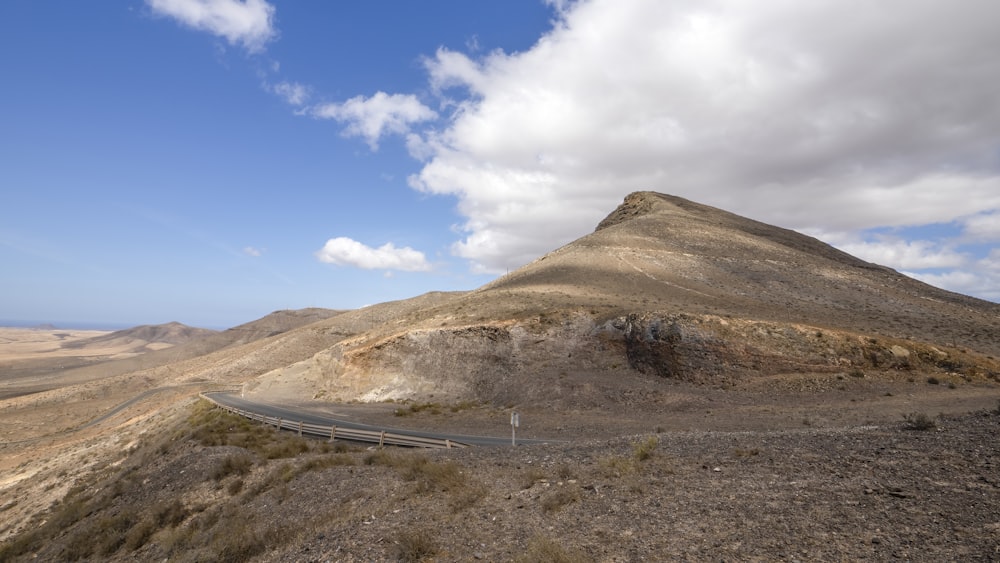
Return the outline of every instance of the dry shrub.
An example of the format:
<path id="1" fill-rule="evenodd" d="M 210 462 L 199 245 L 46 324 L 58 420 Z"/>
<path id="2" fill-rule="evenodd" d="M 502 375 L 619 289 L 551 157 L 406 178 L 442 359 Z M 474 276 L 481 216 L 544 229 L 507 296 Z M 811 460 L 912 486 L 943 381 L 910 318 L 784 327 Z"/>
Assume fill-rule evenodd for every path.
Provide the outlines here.
<path id="1" fill-rule="evenodd" d="M 433 415 L 440 415 L 442 407 L 439 403 L 411 403 L 404 407 L 394 410 L 394 416 L 408 416 L 414 414 L 420 413 L 425 411 Z"/>
<path id="2" fill-rule="evenodd" d="M 210 475 L 213 480 L 220 481 L 231 474 L 246 475 L 250 470 L 253 465 L 253 460 L 248 454 L 232 454 L 227 456 L 211 471 Z"/>
<path id="3" fill-rule="evenodd" d="M 403 478 L 409 481 L 415 481 L 417 492 L 448 491 L 463 487 L 466 483 L 466 477 L 457 464 L 453 462 L 440 463 L 431 461 L 423 456 L 410 457 L 410 462 L 402 465 L 399 469 Z"/>
<path id="4" fill-rule="evenodd" d="M 177 529 L 184 532 L 175 534 L 165 542 L 171 556 L 197 554 L 193 560 L 227 562 L 246 561 L 260 554 L 278 547 L 296 538 L 295 524 L 276 524 L 270 525 L 259 521 L 255 513 L 241 510 L 238 506 L 227 505 L 219 509 L 210 510 L 192 519 L 189 525 Z"/>
<path id="5" fill-rule="evenodd" d="M 488 494 L 488 490 L 484 485 L 477 483 L 478 484 L 468 485 L 456 490 L 451 491 L 450 499 L 448 504 L 452 511 L 456 513 L 471 507 L 478 503 L 480 499 L 484 497 Z"/>
<path id="6" fill-rule="evenodd" d="M 405 530 L 397 534 L 393 543 L 395 560 L 403 562 L 418 562 L 433 556 L 437 551 L 437 547 L 432 539 L 433 535 L 425 530 Z"/>
<path id="7" fill-rule="evenodd" d="M 295 436 L 288 436 L 283 439 L 279 439 L 265 447 L 263 454 L 268 459 L 281 459 L 294 457 L 302 453 L 309 451 L 309 445 L 307 440 L 303 438 Z"/>
<path id="8" fill-rule="evenodd" d="M 184 521 L 189 515 L 188 509 L 177 499 L 173 499 L 172 501 L 160 506 L 153 512 L 147 515 L 126 533 L 124 545 L 128 550 L 133 551 L 145 545 L 154 534 L 162 529 L 175 527 Z"/>
<path id="9" fill-rule="evenodd" d="M 404 455 L 390 453 L 386 450 L 380 449 L 366 456 L 363 461 L 367 465 L 381 465 L 394 468 L 404 480 L 416 482 L 417 492 L 446 491 L 462 487 L 466 484 L 467 480 L 459 465 L 453 462 L 436 462 L 432 461 L 424 455 Z"/>
<path id="10" fill-rule="evenodd" d="M 126 543 L 127 534 L 134 524 L 138 521 L 138 517 L 134 510 L 124 510 L 116 514 L 87 520 L 68 538 L 64 550 L 65 559 L 73 561 L 94 556 L 105 557 L 113 554 Z"/>
<path id="11" fill-rule="evenodd" d="M 561 463 L 557 469 L 557 476 L 562 479 L 566 480 L 573 479 L 577 478 L 576 472 L 573 466 L 566 463 Z"/>
<path id="12" fill-rule="evenodd" d="M 638 464 L 631 458 L 609 456 L 600 460 L 599 465 L 602 474 L 606 477 L 613 478 L 618 478 L 638 472 Z"/>
<path id="13" fill-rule="evenodd" d="M 530 542 L 528 546 L 527 551 L 516 559 L 517 563 L 583 563 L 591 560 L 578 550 L 567 549 L 563 547 L 558 543 L 550 538 L 543 536 L 536 536 Z"/>
<path id="14" fill-rule="evenodd" d="M 392 467 L 396 466 L 396 456 L 384 448 L 379 448 L 367 454 L 363 459 L 363 463 L 366 465 L 376 465 Z"/>
<path id="15" fill-rule="evenodd" d="M 547 513 L 557 511 L 567 505 L 580 500 L 581 496 L 579 487 L 575 485 L 565 485 L 557 487 L 542 498 L 541 505 L 542 510 Z"/>
<path id="16" fill-rule="evenodd" d="M 540 468 L 532 466 L 522 472 L 520 478 L 520 489 L 529 489 L 538 481 L 545 479 L 546 475 Z"/>
<path id="17" fill-rule="evenodd" d="M 926 431 L 936 429 L 937 426 L 933 418 L 924 413 L 919 413 L 915 412 L 906 414 L 903 417 L 905 422 L 904 427 L 909 430 Z"/>
<path id="18" fill-rule="evenodd" d="M 433 461 L 423 454 L 393 453 L 380 448 L 366 456 L 363 461 L 367 465 L 380 465 L 393 468 L 403 480 L 415 483 L 414 492 L 418 494 L 425 494 L 437 492 L 449 492 L 449 506 L 455 513 L 475 505 L 488 491 L 481 483 L 471 482 L 458 464 L 450 461 L 444 462 Z"/>
<path id="19" fill-rule="evenodd" d="M 655 436 L 651 436 L 646 439 L 635 443 L 633 449 L 635 459 L 640 462 L 648 460 L 653 456 L 654 452 L 658 445 L 658 438 Z"/>

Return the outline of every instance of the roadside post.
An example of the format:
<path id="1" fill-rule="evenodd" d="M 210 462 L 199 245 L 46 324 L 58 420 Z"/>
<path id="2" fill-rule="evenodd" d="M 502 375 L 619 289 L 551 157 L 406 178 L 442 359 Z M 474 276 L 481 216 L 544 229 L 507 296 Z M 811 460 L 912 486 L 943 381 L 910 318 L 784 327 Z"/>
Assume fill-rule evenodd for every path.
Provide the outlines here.
<path id="1" fill-rule="evenodd" d="M 516 411 L 511 414 L 512 438 L 512 446 L 516 446 L 516 429 L 519 425 L 519 415 Z"/>

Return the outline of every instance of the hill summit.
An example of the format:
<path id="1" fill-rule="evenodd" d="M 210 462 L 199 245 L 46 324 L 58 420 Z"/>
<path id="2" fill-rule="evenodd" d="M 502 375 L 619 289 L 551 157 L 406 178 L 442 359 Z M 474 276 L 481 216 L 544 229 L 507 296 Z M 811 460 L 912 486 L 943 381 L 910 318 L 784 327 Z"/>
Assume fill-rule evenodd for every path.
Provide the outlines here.
<path id="1" fill-rule="evenodd" d="M 277 391 L 276 382 L 306 377 L 316 397 L 369 400 L 442 396 L 506 402 L 561 399 L 585 401 L 612 399 L 629 378 L 653 377 L 726 385 L 753 377 L 786 374 L 867 372 L 896 374 L 922 370 L 965 373 L 968 377 L 995 377 L 1000 368 L 991 356 L 1000 356 L 1000 305 L 938 289 L 836 249 L 811 237 L 677 197 L 651 192 L 631 194 L 589 234 L 477 290 L 383 317 L 381 322 L 297 364 L 263 375 L 261 390 Z"/>

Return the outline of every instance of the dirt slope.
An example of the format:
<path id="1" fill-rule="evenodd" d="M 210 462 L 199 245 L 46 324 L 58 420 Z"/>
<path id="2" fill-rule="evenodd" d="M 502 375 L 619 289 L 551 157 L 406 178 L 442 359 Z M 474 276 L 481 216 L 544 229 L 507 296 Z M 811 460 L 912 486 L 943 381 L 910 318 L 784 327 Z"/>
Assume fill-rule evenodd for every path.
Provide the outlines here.
<path id="1" fill-rule="evenodd" d="M 884 267 L 862 261 L 810 237 L 672 196 L 642 191 L 631 195 L 591 233 L 476 291 L 395 316 L 300 363 L 266 374 L 256 389 L 263 395 L 294 387 L 304 396 L 370 400 L 442 397 L 512 403 L 547 401 L 587 403 L 609 394 L 600 390 L 638 373 L 723 385 L 745 378 L 792 372 L 908 372 L 959 373 L 970 379 L 996 378 L 1000 370 L 1000 305 L 934 288 Z"/>

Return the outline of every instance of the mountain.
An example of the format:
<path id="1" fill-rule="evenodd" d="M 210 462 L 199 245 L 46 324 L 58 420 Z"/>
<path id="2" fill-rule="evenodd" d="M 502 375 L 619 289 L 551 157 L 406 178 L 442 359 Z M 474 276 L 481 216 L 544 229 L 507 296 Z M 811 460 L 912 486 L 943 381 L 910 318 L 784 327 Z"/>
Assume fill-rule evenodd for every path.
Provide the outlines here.
<path id="1" fill-rule="evenodd" d="M 858 259 L 813 238 L 670 195 L 640 191 L 630 195 L 593 232 L 477 290 L 390 311 L 365 330 L 343 335 L 336 343 L 307 358 L 261 375 L 247 387 L 263 395 L 288 393 L 335 399 L 444 398 L 487 400 L 502 403 L 530 401 L 584 403 L 620 399 L 623 384 L 649 377 L 727 386 L 757 377 L 785 374 L 867 373 L 886 377 L 917 373 L 956 373 L 968 378 L 998 378 L 1000 349 L 1000 305 L 935 288 L 878 265 Z"/>

